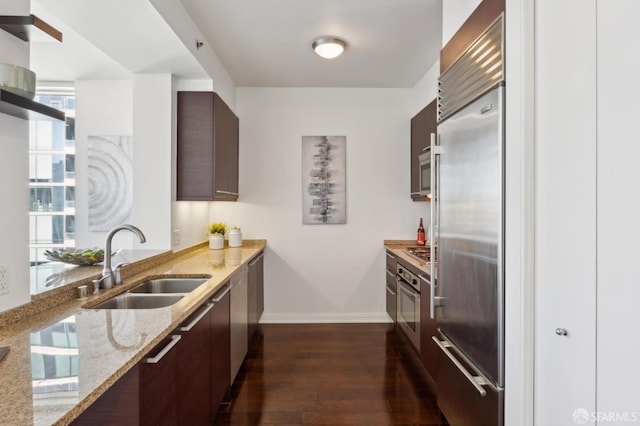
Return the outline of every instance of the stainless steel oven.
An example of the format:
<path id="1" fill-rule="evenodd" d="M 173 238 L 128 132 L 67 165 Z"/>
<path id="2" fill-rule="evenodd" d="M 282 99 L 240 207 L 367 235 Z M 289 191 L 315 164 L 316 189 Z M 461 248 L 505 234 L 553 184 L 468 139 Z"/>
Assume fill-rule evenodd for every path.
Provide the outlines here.
<path id="1" fill-rule="evenodd" d="M 417 276 L 398 263 L 396 267 L 397 293 L 397 323 L 417 350 L 420 351 L 420 282 Z"/>

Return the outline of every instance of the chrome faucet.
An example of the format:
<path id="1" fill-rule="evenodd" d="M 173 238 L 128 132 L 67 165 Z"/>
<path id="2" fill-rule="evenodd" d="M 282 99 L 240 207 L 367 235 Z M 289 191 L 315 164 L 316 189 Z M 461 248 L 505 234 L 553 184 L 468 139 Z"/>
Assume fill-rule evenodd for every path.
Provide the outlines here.
<path id="1" fill-rule="evenodd" d="M 107 235 L 105 245 L 105 251 L 104 266 L 101 277 L 98 281 L 103 289 L 110 289 L 115 284 L 122 284 L 121 277 L 119 281 L 115 279 L 114 272 L 111 267 L 111 257 L 112 253 L 111 249 L 112 239 L 116 233 L 122 230 L 127 230 L 135 234 L 139 239 L 140 243 L 146 243 L 146 238 L 140 229 L 132 225 L 124 224 L 111 229 Z"/>

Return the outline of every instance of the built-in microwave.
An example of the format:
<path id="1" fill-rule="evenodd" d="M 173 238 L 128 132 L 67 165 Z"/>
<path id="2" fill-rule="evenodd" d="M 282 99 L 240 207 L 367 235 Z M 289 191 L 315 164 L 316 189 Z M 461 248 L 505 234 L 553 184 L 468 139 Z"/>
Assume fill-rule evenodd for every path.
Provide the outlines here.
<path id="1" fill-rule="evenodd" d="M 429 147 L 418 157 L 419 163 L 419 194 L 423 196 L 429 196 L 431 193 L 431 148 Z"/>
<path id="2" fill-rule="evenodd" d="M 431 132 L 430 139 L 430 145 L 424 149 L 422 153 L 418 156 L 419 168 L 419 193 L 421 196 L 425 196 L 430 200 L 431 194 L 432 181 L 435 177 L 432 173 L 432 160 L 433 156 L 432 150 L 436 143 L 436 134 Z"/>

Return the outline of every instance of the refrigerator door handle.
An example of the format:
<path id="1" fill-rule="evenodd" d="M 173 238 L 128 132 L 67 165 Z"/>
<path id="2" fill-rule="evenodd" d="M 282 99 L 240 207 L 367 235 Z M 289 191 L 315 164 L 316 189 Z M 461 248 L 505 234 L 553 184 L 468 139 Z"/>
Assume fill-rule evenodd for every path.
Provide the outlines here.
<path id="1" fill-rule="evenodd" d="M 466 378 L 467 378 L 480 394 L 482 396 L 486 396 L 486 390 L 482 387 L 485 385 L 491 385 L 491 382 L 485 377 L 479 373 L 475 376 L 471 374 L 449 350 L 448 348 L 452 346 L 451 342 L 439 340 L 436 336 L 432 336 L 432 339 L 447 356 Z"/>
<path id="2" fill-rule="evenodd" d="M 439 200 L 438 184 L 437 177 L 437 167 L 438 163 L 436 157 L 441 154 L 440 146 L 438 146 L 436 133 L 430 133 L 431 159 L 431 192 L 430 215 L 430 237 L 431 253 L 432 257 L 430 263 L 430 318 L 435 320 L 435 309 L 436 303 L 435 289 L 437 281 L 436 269 L 437 257 L 437 244 L 439 236 L 438 220 L 437 215 L 437 208 Z M 439 302 L 438 306 L 441 306 L 441 298 L 438 298 Z"/>

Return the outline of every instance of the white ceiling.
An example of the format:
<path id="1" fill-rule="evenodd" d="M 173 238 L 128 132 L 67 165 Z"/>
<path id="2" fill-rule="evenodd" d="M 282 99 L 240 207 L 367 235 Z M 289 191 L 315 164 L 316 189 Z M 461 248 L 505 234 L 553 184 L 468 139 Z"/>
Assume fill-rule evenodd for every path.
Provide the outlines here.
<path id="1" fill-rule="evenodd" d="M 441 46 L 442 18 L 442 0 L 323 0 L 319 1 L 295 0 L 182 0 L 183 5 L 238 86 L 337 87 L 413 87 L 438 58 Z M 349 46 L 343 55 L 333 60 L 322 59 L 313 53 L 311 45 L 315 38 L 327 35 L 337 36 L 346 40 Z"/>
<path id="2" fill-rule="evenodd" d="M 437 60 L 441 44 L 442 0 L 324 0 L 318 1 L 296 0 L 181 0 L 182 5 L 204 37 L 205 48 L 213 50 L 237 86 L 286 87 L 413 87 Z M 64 35 L 63 43 L 33 43 L 31 66 L 40 79 L 60 81 L 82 79 L 131 78 L 131 73 L 171 73 L 183 78 L 207 78 L 206 73 L 191 52 L 193 46 L 186 47 L 148 0 L 32 0 L 33 13 L 62 30 Z M 317 37 L 325 35 L 339 36 L 348 42 L 348 49 L 341 57 L 331 60 L 321 59 L 312 52 L 311 43 Z"/>

